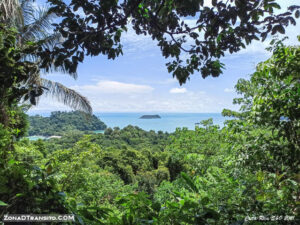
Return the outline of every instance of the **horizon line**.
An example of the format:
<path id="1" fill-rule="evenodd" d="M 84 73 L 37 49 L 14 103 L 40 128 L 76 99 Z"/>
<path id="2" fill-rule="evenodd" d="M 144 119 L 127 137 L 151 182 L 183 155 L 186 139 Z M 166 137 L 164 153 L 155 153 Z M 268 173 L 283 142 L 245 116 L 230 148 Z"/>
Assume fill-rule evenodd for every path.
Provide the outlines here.
<path id="1" fill-rule="evenodd" d="M 171 112 L 165 111 L 94 111 L 93 114 L 98 113 L 212 113 L 223 113 L 221 112 L 193 112 L 175 111 L 169 111 Z M 37 113 L 35 114 L 42 113 L 48 113 L 60 111 L 60 112 L 64 112 L 81 111 L 79 110 L 55 110 L 51 111 L 36 111 L 26 112 L 26 114 L 30 114 Z"/>

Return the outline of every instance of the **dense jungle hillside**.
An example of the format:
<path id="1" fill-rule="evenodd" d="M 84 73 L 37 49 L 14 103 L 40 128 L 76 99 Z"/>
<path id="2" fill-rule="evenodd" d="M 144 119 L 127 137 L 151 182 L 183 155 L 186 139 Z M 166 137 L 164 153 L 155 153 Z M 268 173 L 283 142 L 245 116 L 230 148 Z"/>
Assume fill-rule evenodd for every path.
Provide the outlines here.
<path id="1" fill-rule="evenodd" d="M 29 136 L 38 135 L 47 136 L 58 135 L 62 135 L 67 132 L 76 131 L 85 131 L 85 132 L 89 131 L 104 130 L 106 129 L 106 125 L 94 115 L 90 115 L 79 111 L 67 112 L 63 112 L 58 111 L 50 113 L 52 114 L 48 117 L 45 117 L 37 115 L 33 116 L 29 116 L 29 121 L 30 125 L 29 130 Z"/>

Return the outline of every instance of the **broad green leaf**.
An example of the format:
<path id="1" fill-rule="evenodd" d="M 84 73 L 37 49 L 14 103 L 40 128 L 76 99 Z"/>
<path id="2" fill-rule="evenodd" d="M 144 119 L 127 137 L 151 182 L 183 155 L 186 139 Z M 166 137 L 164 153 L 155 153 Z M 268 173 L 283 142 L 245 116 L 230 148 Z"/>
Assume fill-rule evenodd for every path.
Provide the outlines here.
<path id="1" fill-rule="evenodd" d="M 9 205 L 4 202 L 0 200 L 0 206 L 7 206 Z"/>

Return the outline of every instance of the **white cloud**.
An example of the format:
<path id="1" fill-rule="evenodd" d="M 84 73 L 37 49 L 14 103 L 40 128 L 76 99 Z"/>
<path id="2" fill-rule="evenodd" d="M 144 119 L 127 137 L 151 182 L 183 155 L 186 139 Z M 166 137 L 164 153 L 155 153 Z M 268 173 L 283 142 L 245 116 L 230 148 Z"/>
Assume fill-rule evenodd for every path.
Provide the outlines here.
<path id="1" fill-rule="evenodd" d="M 189 91 L 185 94 L 171 94 L 168 92 L 162 92 L 156 89 L 151 92 L 145 93 L 127 93 L 119 94 L 98 92 L 94 90 L 89 91 L 87 90 L 79 92 L 90 100 L 94 112 L 204 112 L 221 112 L 223 108 L 232 108 L 231 99 L 224 96 L 213 96 L 202 91 Z M 71 109 L 58 103 L 49 97 L 42 97 L 38 106 L 30 110 L 30 113 L 38 113 L 47 111 L 66 110 L 70 110 Z"/>
<path id="2" fill-rule="evenodd" d="M 224 92 L 229 93 L 233 93 L 234 91 L 234 89 L 230 88 L 226 88 L 225 87 Z"/>
<path id="3" fill-rule="evenodd" d="M 151 92 L 155 89 L 154 88 L 148 85 L 143 85 L 128 83 L 124 83 L 116 81 L 104 80 L 103 81 L 99 81 L 97 84 L 93 85 L 75 86 L 71 88 L 78 90 L 80 92 L 88 94 L 96 93 L 117 94 L 124 94 L 143 93 L 147 93 Z"/>
<path id="4" fill-rule="evenodd" d="M 151 37 L 147 35 L 147 36 L 142 34 L 138 35 L 136 33 L 132 27 L 133 26 L 129 25 L 128 28 L 127 32 L 123 32 L 121 37 L 121 41 L 124 46 L 124 54 L 127 55 L 127 54 L 132 55 L 136 57 L 146 57 L 153 56 L 156 55 L 152 53 L 153 49 L 158 49 L 156 41 L 153 41 Z M 147 54 L 141 54 L 143 53 L 141 52 L 145 53 L 147 50 Z M 148 52 L 151 51 L 151 53 Z M 139 55 L 136 54 L 139 53 Z"/>
<path id="5" fill-rule="evenodd" d="M 185 88 L 172 88 L 172 90 L 171 88 L 169 92 L 172 94 L 180 94 L 188 92 L 187 91 L 187 89 Z"/>
<path id="6" fill-rule="evenodd" d="M 208 7 L 212 7 L 212 0 L 204 0 L 204 6 Z"/>

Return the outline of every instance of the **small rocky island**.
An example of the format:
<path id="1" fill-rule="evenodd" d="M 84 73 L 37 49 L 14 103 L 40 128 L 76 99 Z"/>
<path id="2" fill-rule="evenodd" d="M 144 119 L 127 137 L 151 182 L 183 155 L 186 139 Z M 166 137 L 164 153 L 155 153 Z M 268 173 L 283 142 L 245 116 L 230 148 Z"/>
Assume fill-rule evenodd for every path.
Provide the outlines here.
<path id="1" fill-rule="evenodd" d="M 158 119 L 162 118 L 158 115 L 144 115 L 139 118 L 141 119 Z"/>

